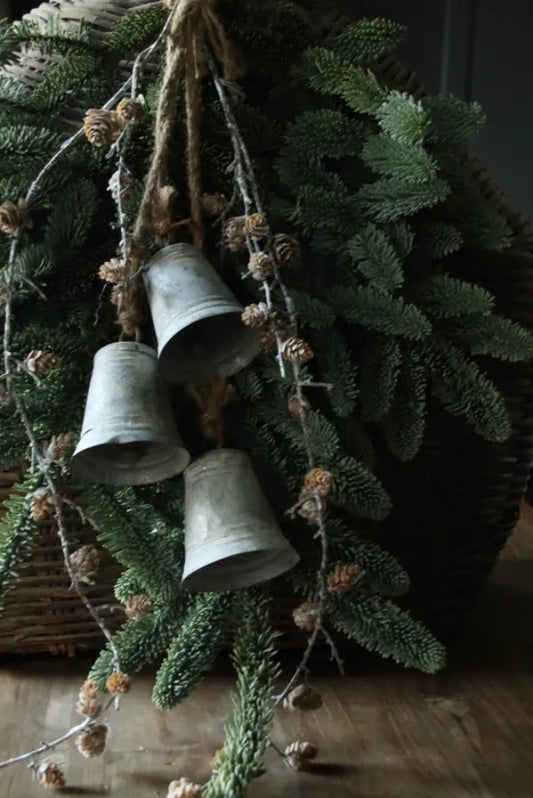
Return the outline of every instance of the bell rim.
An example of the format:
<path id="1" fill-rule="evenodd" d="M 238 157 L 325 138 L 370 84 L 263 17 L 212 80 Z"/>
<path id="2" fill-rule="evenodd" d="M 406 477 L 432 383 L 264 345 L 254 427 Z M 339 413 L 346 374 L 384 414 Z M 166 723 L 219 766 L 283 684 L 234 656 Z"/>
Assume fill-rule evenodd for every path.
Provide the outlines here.
<path id="1" fill-rule="evenodd" d="M 205 255 L 195 245 L 187 242 L 176 242 L 178 243 L 168 244 L 160 248 L 154 253 L 150 257 L 145 263 L 143 269 L 143 273 L 149 270 L 152 265 L 158 265 L 157 260 L 158 256 L 162 253 L 165 253 L 170 251 L 175 252 L 183 251 L 184 252 L 198 253 L 205 259 Z"/>
<path id="2" fill-rule="evenodd" d="M 141 458 L 134 464 L 120 467 L 116 461 L 112 463 L 104 458 L 103 454 L 106 446 L 118 445 L 110 441 L 80 448 L 81 440 L 71 458 L 71 464 L 73 476 L 101 484 L 107 484 L 117 486 L 123 486 L 146 485 L 169 479 L 182 473 L 187 468 L 191 458 L 190 454 L 183 444 L 176 442 L 170 446 L 166 445 L 163 456 L 154 462 L 147 462 L 146 458 Z M 147 442 L 155 446 L 167 444 L 161 439 L 141 440 L 137 438 L 128 443 Z M 97 450 L 101 450 L 101 457 L 97 457 Z"/>
<path id="3" fill-rule="evenodd" d="M 231 454 L 231 459 L 240 459 L 251 463 L 248 453 L 243 450 L 227 447 L 218 448 L 210 450 L 194 458 L 187 467 L 184 472 L 184 478 L 195 475 L 197 471 L 201 471 L 206 461 L 211 461 L 218 466 L 220 465 L 220 460 L 229 459 Z"/>
<path id="4" fill-rule="evenodd" d="M 281 545 L 271 547 L 267 546 L 236 554 L 228 554 L 217 559 L 212 559 L 218 548 L 211 545 L 202 546 L 194 552 L 195 562 L 203 550 L 205 556 L 210 558 L 204 564 L 190 563 L 188 571 L 186 561 L 183 573 L 181 583 L 184 588 L 194 592 L 222 592 L 228 590 L 236 590 L 273 580 L 294 568 L 300 559 L 300 555 L 289 542 L 284 539 Z M 236 564 L 235 571 L 216 574 L 215 567 L 226 560 L 237 559 L 238 555 L 265 554 L 265 559 L 254 568 L 248 568 L 240 562 L 240 567 Z"/>
<path id="5" fill-rule="evenodd" d="M 153 347 L 141 342 L 131 341 L 115 341 L 100 347 L 93 357 L 94 361 L 101 356 L 104 351 L 109 354 L 111 350 L 118 352 L 119 351 L 127 351 L 136 352 L 148 355 L 156 360 L 157 360 L 158 356 L 157 350 Z"/>

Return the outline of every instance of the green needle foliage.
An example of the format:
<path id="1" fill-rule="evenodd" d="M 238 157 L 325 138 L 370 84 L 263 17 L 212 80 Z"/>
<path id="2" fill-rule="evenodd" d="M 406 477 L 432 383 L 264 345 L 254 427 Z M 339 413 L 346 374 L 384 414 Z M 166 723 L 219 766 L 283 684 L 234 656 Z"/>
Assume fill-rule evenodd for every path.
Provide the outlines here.
<path id="1" fill-rule="evenodd" d="M 378 479 L 380 460 L 374 440 L 384 441 L 400 461 L 414 458 L 423 442 L 431 395 L 488 441 L 504 441 L 511 429 L 504 401 L 476 358 L 482 354 L 514 363 L 533 356 L 533 338 L 523 327 L 494 313 L 494 297 L 482 287 L 462 280 L 453 260 L 454 252 L 505 248 L 513 241 L 511 229 L 475 186 L 463 148 L 484 122 L 479 106 L 446 97 L 417 98 L 386 86 L 372 63 L 390 53 L 406 35 L 403 27 L 387 20 L 360 20 L 325 40 L 311 27 L 304 13 L 288 0 L 222 0 L 216 8 L 244 63 L 242 93 L 232 92 L 235 114 L 250 152 L 272 231 L 299 235 L 303 264 L 283 271 L 299 321 L 299 333 L 312 347 L 315 357 L 300 368 L 308 401 L 306 438 L 298 414 L 287 412 L 294 400 L 290 367 L 283 377 L 273 354 L 263 353 L 231 380 L 237 396 L 224 411 L 225 445 L 249 451 L 255 472 L 280 525 L 303 559 L 289 577 L 297 592 L 312 598 L 322 554 L 314 530 L 286 512 L 297 503 L 309 464 L 308 453 L 334 477 L 327 518 L 329 565 L 359 563 L 363 572 L 357 586 L 343 597 L 332 596 L 326 608 L 330 624 L 366 648 L 405 665 L 434 673 L 444 662 L 443 650 L 431 634 L 390 600 L 408 590 L 408 577 L 394 557 L 366 539 L 364 523 L 380 523 L 392 509 L 387 486 Z M 153 690 L 156 706 L 169 709 L 189 694 L 213 663 L 231 619 L 236 631 L 234 658 L 239 682 L 220 766 L 205 791 L 208 798 L 243 795 L 247 782 L 260 772 L 272 712 L 270 699 L 276 668 L 266 602 L 255 593 L 189 595 L 180 585 L 184 559 L 182 478 L 143 488 L 80 487 L 88 515 L 99 528 L 99 541 L 125 569 L 115 588 L 119 602 L 146 593 L 156 608 L 151 616 L 127 621 L 115 638 L 123 671 L 135 673 L 164 655 Z M 118 336 L 108 289 L 96 277 L 100 264 L 116 255 L 118 232 L 108 182 L 116 166 L 104 147 L 94 149 L 84 139 L 50 171 L 30 205 L 31 226 L 21 232 L 16 260 L 10 354 L 16 365 L 34 348 L 58 354 L 61 365 L 35 382 L 22 368 L 15 373 L 17 390 L 43 448 L 58 433 L 79 430 L 94 353 Z M 93 38 L 87 28 L 64 30 L 57 20 L 46 29 L 0 22 L 0 65 L 16 62 L 25 47 L 53 56 L 54 66 L 33 90 L 12 76 L 0 78 L 0 201 L 17 202 L 62 141 L 71 108 L 95 106 L 116 91 L 123 79 L 124 63 L 156 38 L 168 16 L 161 4 L 149 4 L 124 16 L 107 40 Z M 202 84 L 201 138 L 203 182 L 206 192 L 233 196 L 232 152 L 217 93 L 206 79 Z M 39 477 L 30 475 L 10 502 L 0 533 L 0 590 L 12 587 L 38 530 L 30 519 L 30 501 Z M 128 225 L 135 217 L 152 147 L 152 132 L 162 65 L 162 51 L 139 77 L 146 104 L 145 120 L 132 127 L 123 155 L 136 185 L 124 208 Z M 205 253 L 244 305 L 265 300 L 256 281 L 242 280 L 247 254 L 220 252 L 220 226 L 206 224 Z M 0 463 L 7 467 L 27 455 L 28 441 L 11 404 L 0 404 Z M 171 400 L 193 458 L 207 449 L 190 399 L 182 387 L 172 387 Z M 178 190 L 176 218 L 188 218 L 184 119 L 179 117 L 168 177 Z M 113 668 L 112 652 L 106 647 L 90 673 L 102 688 Z M 288 324 L 281 289 L 274 283 L 271 296 L 279 320 Z M 1 235 L 2 263 L 7 264 L 11 240 Z M 142 339 L 154 344 L 152 327 L 145 325 Z M 235 201 L 228 212 L 240 216 L 245 210 Z"/>
<path id="2" fill-rule="evenodd" d="M 235 597 L 235 639 L 233 660 L 237 676 L 237 686 L 233 699 L 233 715 L 226 724 L 224 748 L 213 776 L 205 792 L 206 798 L 243 798 L 248 782 L 262 773 L 262 760 L 269 741 L 270 727 L 274 711 L 272 698 L 275 681 L 279 674 L 276 658 L 276 636 L 269 623 L 269 603 L 254 590 Z"/>

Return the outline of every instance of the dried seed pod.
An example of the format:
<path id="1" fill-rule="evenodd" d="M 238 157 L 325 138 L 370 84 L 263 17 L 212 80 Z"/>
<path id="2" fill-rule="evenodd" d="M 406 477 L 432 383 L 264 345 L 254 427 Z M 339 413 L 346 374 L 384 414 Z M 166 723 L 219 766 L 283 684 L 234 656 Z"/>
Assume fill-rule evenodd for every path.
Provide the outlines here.
<path id="1" fill-rule="evenodd" d="M 320 618 L 320 609 L 318 605 L 312 602 L 307 601 L 298 606 L 292 613 L 293 620 L 296 626 L 302 630 L 312 632 L 316 627 Z"/>
<path id="2" fill-rule="evenodd" d="M 134 123 L 139 121 L 144 114 L 145 106 L 143 97 L 135 99 L 127 97 L 121 100 L 117 106 L 116 112 L 119 122 L 123 125 Z"/>
<path id="3" fill-rule="evenodd" d="M 114 284 L 119 283 L 125 279 L 128 273 L 127 267 L 123 260 L 119 258 L 113 258 L 101 265 L 98 272 L 100 279 L 106 282 Z"/>
<path id="4" fill-rule="evenodd" d="M 110 143 L 118 138 L 123 128 L 123 126 L 116 112 L 103 109 L 89 109 L 86 114 L 84 120 L 84 128 L 85 134 L 90 143 L 94 146 L 100 147 Z"/>
<path id="5" fill-rule="evenodd" d="M 309 492 L 317 492 L 320 496 L 325 497 L 331 492 L 333 485 L 333 478 L 330 472 L 322 468 L 313 468 L 306 476 L 304 486 L 305 490 Z"/>
<path id="6" fill-rule="evenodd" d="M 290 744 L 284 751 L 284 755 L 290 767 L 299 771 L 307 769 L 309 763 L 317 757 L 319 751 L 318 747 L 309 742 L 302 742 L 298 741 Z"/>
<path id="7" fill-rule="evenodd" d="M 49 373 L 61 363 L 61 358 L 53 353 L 40 350 L 31 350 L 24 360 L 24 365 L 27 371 L 33 374 L 45 375 Z"/>
<path id="8" fill-rule="evenodd" d="M 32 519 L 37 523 L 42 522 L 52 517 L 55 512 L 55 506 L 51 495 L 48 489 L 44 487 L 36 489 L 32 495 L 30 513 Z"/>
<path id="9" fill-rule="evenodd" d="M 290 267 L 299 265 L 301 262 L 301 248 L 298 240 L 295 236 L 281 233 L 274 236 L 271 243 L 271 250 L 280 267 L 288 266 Z"/>
<path id="10" fill-rule="evenodd" d="M 284 342 L 282 351 L 283 357 L 287 360 L 294 362 L 307 362 L 314 358 L 314 352 L 308 343 L 302 339 L 294 337 L 290 337 Z"/>
<path id="11" fill-rule="evenodd" d="M 51 462 L 55 463 L 59 463 L 64 459 L 70 456 L 74 451 L 76 439 L 74 433 L 65 433 L 52 436 L 49 444 L 46 450 L 46 459 Z"/>
<path id="12" fill-rule="evenodd" d="M 322 706 L 322 699 L 319 693 L 307 685 L 301 684 L 289 693 L 283 702 L 283 707 L 291 711 L 299 710 L 304 711 L 312 711 Z"/>
<path id="13" fill-rule="evenodd" d="M 300 418 L 305 417 L 311 408 L 310 403 L 304 398 L 300 399 L 298 396 L 294 395 L 289 398 L 288 403 L 288 410 L 290 415 L 294 418 Z"/>
<path id="14" fill-rule="evenodd" d="M 336 565 L 333 571 L 328 576 L 328 589 L 333 592 L 345 592 L 351 589 L 357 576 L 361 573 L 361 567 L 356 563 L 343 565 L 341 564 Z"/>
<path id="15" fill-rule="evenodd" d="M 153 612 L 153 603 L 148 595 L 141 594 L 131 597 L 126 601 L 125 610 L 127 617 L 131 619 L 139 619 L 145 617 Z"/>
<path id="16" fill-rule="evenodd" d="M 111 695 L 117 695 L 124 694 L 130 691 L 132 682 L 131 678 L 120 671 L 118 671 L 111 674 L 106 681 L 106 687 Z"/>
<path id="17" fill-rule="evenodd" d="M 37 779 L 40 784 L 45 787 L 55 789 L 63 789 L 66 785 L 66 780 L 62 769 L 57 764 L 47 761 L 43 761 L 39 766 L 37 770 Z"/>
<path id="18" fill-rule="evenodd" d="M 246 242 L 244 227 L 244 217 L 233 217 L 225 221 L 223 233 L 223 241 L 225 248 L 233 252 L 237 252 L 245 248 Z"/>
<path id="19" fill-rule="evenodd" d="M 70 564 L 78 580 L 87 584 L 94 584 L 94 578 L 97 572 L 100 562 L 100 555 L 97 549 L 90 544 L 86 544 L 74 551 L 70 556 Z"/>
<path id="20" fill-rule="evenodd" d="M 265 302 L 260 302 L 256 304 L 251 304 L 245 307 L 241 317 L 244 324 L 251 327 L 263 327 L 274 317 Z"/>
<path id="21" fill-rule="evenodd" d="M 17 203 L 6 201 L 0 204 L 0 231 L 7 234 L 14 235 L 20 230 L 26 227 L 31 227 L 31 222 L 25 202 L 21 200 Z"/>
<path id="22" fill-rule="evenodd" d="M 75 744 L 79 752 L 86 758 L 91 758 L 102 755 L 105 750 L 108 731 L 108 726 L 104 724 L 96 724 L 89 726 L 75 738 Z"/>
<path id="23" fill-rule="evenodd" d="M 251 254 L 248 266 L 248 270 L 251 276 L 258 281 L 262 281 L 274 274 L 275 268 L 275 264 L 272 258 L 265 252 L 255 252 Z"/>
<path id="24" fill-rule="evenodd" d="M 204 215 L 209 218 L 216 218 L 221 216 L 226 210 L 228 206 L 228 202 L 224 196 L 218 193 L 213 194 L 203 194 L 201 202 L 202 202 L 202 211 Z"/>
<path id="25" fill-rule="evenodd" d="M 268 221 L 264 215 L 259 213 L 255 213 L 245 218 L 245 229 L 247 234 L 252 238 L 256 240 L 260 240 L 265 238 L 270 234 L 270 229 Z"/>
<path id="26" fill-rule="evenodd" d="M 76 707 L 78 713 L 85 716 L 92 717 L 98 714 L 102 707 L 102 705 L 97 701 L 98 689 L 97 683 L 92 680 L 88 679 L 83 684 L 80 689 L 78 696 L 78 701 Z"/>

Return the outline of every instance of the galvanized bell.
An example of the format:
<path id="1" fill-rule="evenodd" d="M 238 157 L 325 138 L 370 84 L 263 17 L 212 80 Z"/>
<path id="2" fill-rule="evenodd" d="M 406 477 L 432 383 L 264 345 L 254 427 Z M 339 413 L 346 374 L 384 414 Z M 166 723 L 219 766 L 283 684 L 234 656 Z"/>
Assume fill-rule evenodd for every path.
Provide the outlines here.
<path id="1" fill-rule="evenodd" d="M 74 475 L 97 482 L 114 485 L 142 485 L 164 480 L 182 472 L 191 460 L 181 441 L 174 421 L 166 387 L 158 371 L 157 355 L 154 349 L 142 344 L 133 342 L 118 342 L 102 347 L 95 356 L 80 439 L 73 456 L 72 465 Z"/>
<path id="2" fill-rule="evenodd" d="M 223 591 L 241 588 L 269 580 L 291 569 L 299 561 L 299 556 L 281 533 L 269 504 L 258 482 L 246 452 L 229 449 L 212 450 L 195 461 L 185 471 L 185 561 L 183 575 L 183 586 L 194 591 Z"/>
<path id="3" fill-rule="evenodd" d="M 242 323 L 241 316 L 243 309 L 221 278 L 198 249 L 191 244 L 173 244 L 158 251 L 146 264 L 143 276 L 157 339 L 161 373 L 170 381 L 180 383 L 199 382 L 215 376 L 228 376 L 241 370 L 252 361 L 258 351 L 256 332 Z"/>

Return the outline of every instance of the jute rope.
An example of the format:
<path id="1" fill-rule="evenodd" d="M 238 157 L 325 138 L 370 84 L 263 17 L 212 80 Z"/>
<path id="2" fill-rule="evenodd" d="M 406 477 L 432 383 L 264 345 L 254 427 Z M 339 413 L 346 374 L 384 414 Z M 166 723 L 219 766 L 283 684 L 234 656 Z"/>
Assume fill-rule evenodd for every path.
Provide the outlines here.
<path id="1" fill-rule="evenodd" d="M 171 20 L 166 43 L 166 62 L 156 116 L 154 149 L 151 164 L 146 178 L 144 193 L 134 227 L 129 256 L 129 272 L 131 276 L 138 274 L 145 256 L 145 236 L 151 232 L 160 243 L 168 240 L 172 227 L 172 209 L 177 193 L 168 174 L 169 154 L 178 113 L 179 82 L 183 81 L 185 92 L 185 114 L 187 130 L 187 161 L 190 204 L 190 222 L 194 243 L 199 248 L 203 246 L 202 194 L 199 150 L 200 80 L 207 72 L 206 53 L 212 53 L 219 63 L 225 80 L 235 80 L 236 64 L 230 43 L 221 24 L 213 10 L 215 0 L 177 0 L 171 8 Z M 119 322 L 124 330 L 139 326 L 141 290 L 139 279 L 131 279 L 123 295 L 119 311 Z"/>

